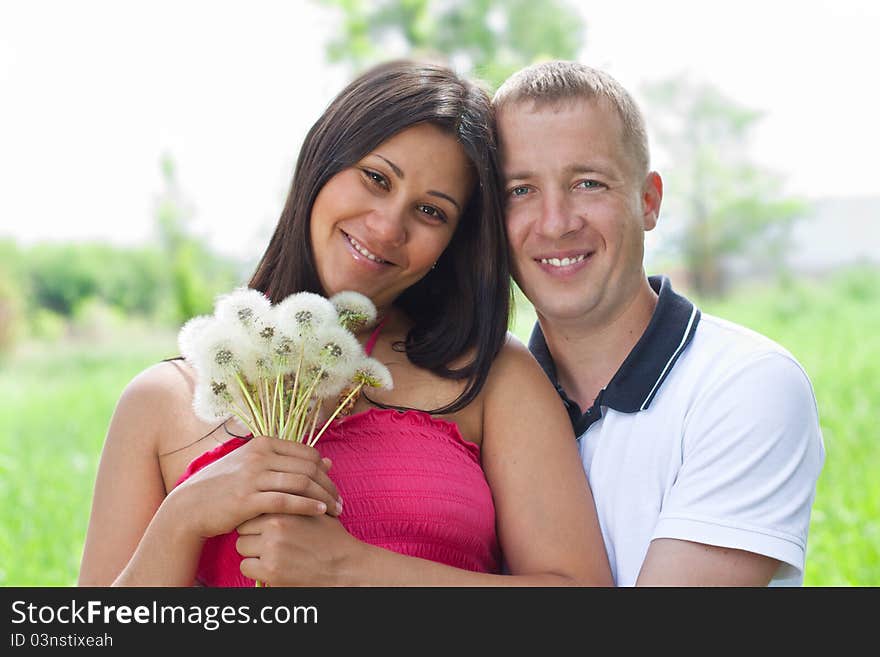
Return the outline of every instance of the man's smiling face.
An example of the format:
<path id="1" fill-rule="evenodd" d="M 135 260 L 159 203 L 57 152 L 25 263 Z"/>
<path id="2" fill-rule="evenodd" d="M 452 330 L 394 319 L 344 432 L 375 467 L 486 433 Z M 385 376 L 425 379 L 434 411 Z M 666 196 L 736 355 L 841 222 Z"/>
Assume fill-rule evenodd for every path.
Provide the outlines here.
<path id="1" fill-rule="evenodd" d="M 598 322 L 616 316 L 628 306 L 643 278 L 644 232 L 655 227 L 661 191 L 657 174 L 642 175 L 631 152 L 623 144 L 621 120 L 614 109 L 602 101 L 575 99 L 535 107 L 529 100 L 503 107 L 498 116 L 506 196 L 506 220 L 515 280 L 543 318 L 565 322 L 586 319 Z"/>

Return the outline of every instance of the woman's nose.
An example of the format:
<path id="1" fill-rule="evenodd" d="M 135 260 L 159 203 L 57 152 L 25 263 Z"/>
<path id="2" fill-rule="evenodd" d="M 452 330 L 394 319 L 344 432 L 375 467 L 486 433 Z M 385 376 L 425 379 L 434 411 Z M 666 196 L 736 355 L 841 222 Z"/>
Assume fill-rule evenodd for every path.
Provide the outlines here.
<path id="1" fill-rule="evenodd" d="M 405 210 L 398 205 L 389 203 L 375 208 L 366 215 L 365 224 L 368 230 L 376 241 L 391 246 L 398 246 L 406 240 Z"/>

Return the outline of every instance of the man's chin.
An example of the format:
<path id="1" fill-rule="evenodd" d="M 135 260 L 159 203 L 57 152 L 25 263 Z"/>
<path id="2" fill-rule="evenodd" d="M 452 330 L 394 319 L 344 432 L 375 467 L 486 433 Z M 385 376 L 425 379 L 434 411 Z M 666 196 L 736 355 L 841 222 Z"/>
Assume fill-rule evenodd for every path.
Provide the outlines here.
<path id="1" fill-rule="evenodd" d="M 540 320 L 544 323 L 565 324 L 578 322 L 587 318 L 592 306 L 581 297 L 569 300 L 547 296 L 551 298 L 536 298 L 532 303 Z"/>

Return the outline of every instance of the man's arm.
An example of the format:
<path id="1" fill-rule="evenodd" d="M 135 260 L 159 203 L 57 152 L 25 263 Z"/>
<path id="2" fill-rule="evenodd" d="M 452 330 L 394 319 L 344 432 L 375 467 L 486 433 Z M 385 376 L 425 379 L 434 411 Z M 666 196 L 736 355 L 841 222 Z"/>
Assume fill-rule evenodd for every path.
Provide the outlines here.
<path id="1" fill-rule="evenodd" d="M 767 586 L 783 563 L 789 571 L 803 571 L 807 535 L 816 482 L 825 457 L 812 388 L 804 372 L 792 358 L 778 353 L 766 353 L 747 359 L 703 391 L 695 401 L 683 425 L 682 461 L 674 484 L 666 496 L 651 543 L 636 584 L 641 585 L 711 586 Z"/>
<path id="2" fill-rule="evenodd" d="M 674 539 L 659 538 L 652 541 L 637 580 L 636 586 L 767 586 L 780 563 L 777 559 L 751 552 Z"/>

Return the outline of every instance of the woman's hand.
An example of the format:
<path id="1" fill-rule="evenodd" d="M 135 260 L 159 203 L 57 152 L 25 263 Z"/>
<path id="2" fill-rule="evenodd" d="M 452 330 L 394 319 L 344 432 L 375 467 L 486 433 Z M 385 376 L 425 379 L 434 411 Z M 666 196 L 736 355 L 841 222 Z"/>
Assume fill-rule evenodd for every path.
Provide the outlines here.
<path id="1" fill-rule="evenodd" d="M 244 445 L 192 475 L 170 493 L 166 502 L 174 506 L 182 518 L 188 518 L 199 537 L 206 538 L 230 532 L 246 521 L 264 514 L 289 514 L 315 516 L 327 513 L 335 516 L 341 512 L 341 502 L 336 487 L 327 475 L 330 464 L 314 447 L 271 437 L 261 436 L 251 439 Z"/>
<path id="2" fill-rule="evenodd" d="M 302 515 L 268 514 L 249 520 L 238 527 L 239 538 L 236 543 L 236 550 L 244 557 L 240 566 L 242 574 L 271 586 L 338 586 L 348 584 L 342 580 L 343 573 L 355 562 L 363 544 L 347 532 L 338 519 L 324 515 L 308 517 Z"/>

